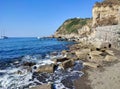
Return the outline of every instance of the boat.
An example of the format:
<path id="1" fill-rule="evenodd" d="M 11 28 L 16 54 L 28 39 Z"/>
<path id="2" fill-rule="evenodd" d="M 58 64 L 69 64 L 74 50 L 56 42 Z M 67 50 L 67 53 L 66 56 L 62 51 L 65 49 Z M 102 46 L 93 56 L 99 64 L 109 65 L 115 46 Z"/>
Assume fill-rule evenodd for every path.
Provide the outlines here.
<path id="1" fill-rule="evenodd" d="M 5 34 L 5 30 L 1 30 L 1 34 L 0 39 L 8 39 L 8 38 Z"/>
<path id="2" fill-rule="evenodd" d="M 6 36 L 1 36 L 0 39 L 8 39 L 8 37 Z"/>

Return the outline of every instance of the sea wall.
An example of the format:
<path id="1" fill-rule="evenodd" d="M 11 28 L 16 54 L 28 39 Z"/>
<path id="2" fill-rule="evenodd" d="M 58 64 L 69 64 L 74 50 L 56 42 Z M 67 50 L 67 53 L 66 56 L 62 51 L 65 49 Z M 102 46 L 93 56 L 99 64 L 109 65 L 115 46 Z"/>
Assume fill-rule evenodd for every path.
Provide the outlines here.
<path id="1" fill-rule="evenodd" d="M 112 43 L 110 44 L 114 44 L 112 45 L 116 48 L 120 47 L 120 25 L 114 25 L 110 26 L 106 26 L 98 27 L 94 29 L 94 37 L 92 38 L 96 39 L 103 40 L 101 41 Z"/>

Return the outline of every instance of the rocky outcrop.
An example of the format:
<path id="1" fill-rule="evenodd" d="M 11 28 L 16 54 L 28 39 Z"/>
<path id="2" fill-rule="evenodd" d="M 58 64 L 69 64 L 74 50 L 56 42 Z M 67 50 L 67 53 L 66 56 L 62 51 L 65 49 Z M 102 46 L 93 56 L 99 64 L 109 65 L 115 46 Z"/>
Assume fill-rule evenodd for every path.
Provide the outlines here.
<path id="1" fill-rule="evenodd" d="M 92 11 L 93 15 L 93 25 L 94 27 L 99 26 L 114 25 L 120 24 L 120 6 L 119 2 L 118 4 L 111 2 L 106 2 L 108 3 L 104 2 L 102 3 L 96 3 Z"/>

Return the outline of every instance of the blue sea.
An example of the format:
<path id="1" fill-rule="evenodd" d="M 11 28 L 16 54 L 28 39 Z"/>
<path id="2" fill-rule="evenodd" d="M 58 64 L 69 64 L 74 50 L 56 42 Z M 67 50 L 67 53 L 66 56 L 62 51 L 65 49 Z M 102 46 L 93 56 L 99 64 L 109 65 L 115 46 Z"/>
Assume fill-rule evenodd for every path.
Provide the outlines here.
<path id="1" fill-rule="evenodd" d="M 0 40 L 0 62 L 12 62 L 12 61 L 20 59 L 20 58 L 25 56 L 27 55 L 34 56 L 38 56 L 38 55 L 42 57 L 45 57 L 46 55 L 51 53 L 52 52 L 59 52 L 65 49 L 68 49 L 68 46 L 72 44 L 73 44 L 73 42 L 61 41 L 56 40 L 58 39 L 50 38 L 44 38 L 38 39 L 34 37 L 35 38 L 15 38 L 3 39 L 5 40 L 1 39 Z"/>
<path id="2" fill-rule="evenodd" d="M 25 37 L 27 38 L 14 38 L 4 39 L 0 39 L 0 89 L 27 89 L 33 86 L 40 85 L 44 83 L 47 83 L 51 81 L 55 83 L 56 89 L 61 89 L 63 88 L 67 89 L 67 86 L 66 88 L 62 82 L 61 84 L 62 79 L 65 79 L 66 74 L 69 78 L 69 74 L 73 79 L 73 77 L 75 78 L 80 76 L 83 74 L 79 71 L 74 72 L 68 71 L 64 73 L 62 70 L 57 70 L 59 71 L 53 74 L 47 74 L 45 73 L 40 75 L 35 74 L 33 69 L 31 67 L 31 71 L 28 71 L 28 68 L 24 68 L 22 65 L 22 63 L 29 62 L 33 62 L 37 64 L 34 66 L 39 66 L 52 63 L 54 62 L 49 59 L 60 57 L 62 57 L 61 52 L 63 50 L 68 50 L 70 45 L 74 44 L 74 42 L 62 41 L 58 41 L 57 39 L 53 38 L 42 38 L 38 39 L 34 37 L 29 38 Z M 34 78 L 33 78 L 34 74 L 38 77 Z M 42 76 L 42 81 L 40 77 L 39 79 L 38 76 L 41 76 Z M 50 56 L 53 52 L 55 55 Z M 18 72 L 19 70 L 21 73 L 20 75 Z M 48 77 L 45 77 L 46 75 Z M 45 78 L 43 79 L 44 76 Z M 50 79 L 53 78 L 52 80 Z M 70 89 L 69 87 L 68 89 Z M 61 85 L 61 88 L 60 87 Z"/>

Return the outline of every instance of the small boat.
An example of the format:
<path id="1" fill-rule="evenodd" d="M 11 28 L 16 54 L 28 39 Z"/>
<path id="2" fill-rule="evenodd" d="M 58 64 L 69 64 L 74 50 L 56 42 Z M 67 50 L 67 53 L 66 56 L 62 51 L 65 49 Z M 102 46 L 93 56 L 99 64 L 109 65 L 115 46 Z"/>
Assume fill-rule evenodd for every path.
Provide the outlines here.
<path id="1" fill-rule="evenodd" d="M 6 36 L 1 36 L 0 39 L 8 39 L 8 37 Z"/>
<path id="2" fill-rule="evenodd" d="M 8 38 L 5 34 L 5 30 L 1 30 L 1 34 L 0 39 L 8 39 Z"/>

